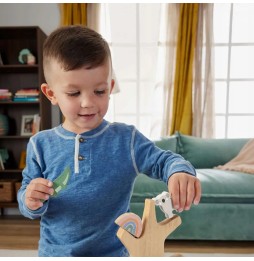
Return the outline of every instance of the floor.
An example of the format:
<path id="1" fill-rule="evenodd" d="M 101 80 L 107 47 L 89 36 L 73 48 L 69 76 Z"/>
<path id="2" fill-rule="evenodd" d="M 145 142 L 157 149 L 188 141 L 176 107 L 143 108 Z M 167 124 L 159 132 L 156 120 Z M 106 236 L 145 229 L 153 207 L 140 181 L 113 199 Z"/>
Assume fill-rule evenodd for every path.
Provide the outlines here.
<path id="1" fill-rule="evenodd" d="M 0 216 L 0 256 L 15 256 L 26 256 L 37 256 L 37 251 L 36 251 L 39 238 L 39 221 L 26 219 L 20 216 L 12 216 L 4 217 Z M 241 242 L 221 241 L 173 241 L 167 240 L 165 243 L 165 252 L 167 256 L 174 254 L 180 254 L 183 256 L 254 256 L 254 241 Z"/>
<path id="2" fill-rule="evenodd" d="M 174 241 L 167 240 L 165 243 L 165 252 L 176 253 L 197 253 L 202 254 L 202 256 L 205 254 L 210 254 L 214 255 L 214 254 L 223 256 L 228 253 L 228 256 L 237 255 L 235 256 L 242 255 L 247 255 L 254 256 L 254 241 L 181 241 L 183 240 L 179 241 L 174 240 Z"/>
<path id="3" fill-rule="evenodd" d="M 30 249 L 32 250 L 37 249 L 39 237 L 39 220 L 31 220 L 24 218 L 20 216 L 0 216 L 0 249 Z"/>

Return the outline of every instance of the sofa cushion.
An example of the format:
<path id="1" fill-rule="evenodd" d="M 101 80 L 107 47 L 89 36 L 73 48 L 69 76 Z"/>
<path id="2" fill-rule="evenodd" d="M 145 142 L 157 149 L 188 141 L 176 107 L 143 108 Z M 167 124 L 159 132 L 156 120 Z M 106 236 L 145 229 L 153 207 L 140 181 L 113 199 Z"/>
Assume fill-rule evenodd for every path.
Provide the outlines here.
<path id="1" fill-rule="evenodd" d="M 250 203 L 254 203 L 254 191 L 253 187 L 254 181 L 254 175 L 244 173 L 240 172 L 219 170 L 215 169 L 197 169 L 197 176 L 201 183 L 202 190 L 202 194 L 201 203 L 242 203 L 246 204 Z"/>
<path id="2" fill-rule="evenodd" d="M 223 165 L 236 156 L 244 145 L 249 139 L 207 139 L 190 136 L 181 134 L 177 131 L 177 153 L 181 154 L 186 160 L 190 161 L 195 168 L 212 168 L 219 165 Z"/>
<path id="3" fill-rule="evenodd" d="M 173 136 L 165 137 L 164 137 L 159 140 L 154 141 L 155 145 L 164 150 L 169 150 L 173 152 L 176 152 L 177 150 L 177 136 L 175 135 L 171 135 Z"/>
<path id="4" fill-rule="evenodd" d="M 214 169 L 197 169 L 197 176 L 201 182 L 202 192 L 201 203 L 243 203 L 245 204 L 254 203 L 254 191 L 253 187 L 254 181 L 254 175 L 239 172 L 231 171 L 226 171 Z M 131 203 L 138 203 L 136 202 L 144 203 L 146 198 L 151 198 L 155 197 L 163 191 L 167 191 L 167 186 L 164 182 L 157 180 L 151 178 L 143 174 L 139 174 L 136 179 L 132 196 Z"/>

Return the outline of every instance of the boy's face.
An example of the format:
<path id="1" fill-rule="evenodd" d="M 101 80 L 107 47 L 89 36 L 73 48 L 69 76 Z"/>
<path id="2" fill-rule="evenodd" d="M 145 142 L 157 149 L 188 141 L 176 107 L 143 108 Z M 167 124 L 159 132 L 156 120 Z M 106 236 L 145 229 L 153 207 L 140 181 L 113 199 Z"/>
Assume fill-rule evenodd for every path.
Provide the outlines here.
<path id="1" fill-rule="evenodd" d="M 64 128 L 75 133 L 83 133 L 98 127 L 101 123 L 108 109 L 109 101 L 109 97 L 114 85 L 114 80 L 111 79 L 111 67 L 109 61 L 98 67 L 91 69 L 87 69 L 83 68 L 69 71 L 65 71 L 55 60 L 53 60 L 47 73 L 48 79 L 48 84 L 44 83 L 41 87 L 43 93 L 46 95 L 53 105 L 58 105 L 65 118 L 63 125 Z"/>

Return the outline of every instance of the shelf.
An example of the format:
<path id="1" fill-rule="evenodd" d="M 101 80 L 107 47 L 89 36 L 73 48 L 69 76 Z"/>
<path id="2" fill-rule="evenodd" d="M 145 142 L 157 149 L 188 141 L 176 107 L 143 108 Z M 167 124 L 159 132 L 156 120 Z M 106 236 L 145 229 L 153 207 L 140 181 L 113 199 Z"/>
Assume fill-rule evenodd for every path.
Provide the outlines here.
<path id="1" fill-rule="evenodd" d="M 21 174 L 22 173 L 22 169 L 6 169 L 4 170 L 0 170 L 0 173 L 20 173 Z"/>
<path id="2" fill-rule="evenodd" d="M 0 208 L 17 208 L 18 207 L 18 203 L 16 202 L 0 202 Z"/>
<path id="3" fill-rule="evenodd" d="M 0 68 L 0 73 L 37 73 L 39 68 L 38 65 L 22 65 L 19 64 L 15 65 L 1 65 Z"/>
<path id="4" fill-rule="evenodd" d="M 14 95 L 18 90 L 26 88 L 38 88 L 45 80 L 43 72 L 42 58 L 43 50 L 43 43 L 48 36 L 37 26 L 13 26 L 9 26 L 0 27 L 0 51 L 3 64 L 0 64 L 0 88 L 7 89 L 12 93 L 11 100 L 8 101 L 0 100 L 0 114 L 8 115 L 9 125 L 9 135 L 0 136 L 0 148 L 4 148 L 9 152 L 10 160 L 5 164 L 6 170 L 0 170 L 0 179 L 5 180 L 18 182 L 22 181 L 22 173 L 23 169 L 19 169 L 21 158 L 23 164 L 23 152 L 26 151 L 29 140 L 32 135 L 26 136 L 21 136 L 21 131 L 26 123 L 31 124 L 30 120 L 24 121 L 22 115 L 32 115 L 39 114 L 41 118 L 40 126 L 40 130 L 51 129 L 51 104 L 46 97 L 39 92 L 38 100 L 33 99 L 32 101 L 14 99 Z M 36 58 L 36 64 L 32 65 L 19 63 L 18 59 L 21 49 L 29 49 Z M 16 202 L 0 202 L 0 216 L 4 214 L 4 208 L 18 207 Z"/>
<path id="5" fill-rule="evenodd" d="M 16 139 L 16 140 L 19 139 L 28 139 L 32 136 L 26 136 L 12 135 L 13 136 L 9 135 L 11 136 L 0 136 L 0 139 L 7 139 L 11 140 Z"/>
<path id="6" fill-rule="evenodd" d="M 35 104 L 39 105 L 40 102 L 38 101 L 32 101 L 22 102 L 6 101 L 0 101 L 0 106 L 1 104 L 4 105 L 37 105 Z"/>
<path id="7" fill-rule="evenodd" d="M 4 208 L 18 208 L 18 202 L 0 202 L 0 209 L 1 217 L 5 216 L 4 215 Z"/>

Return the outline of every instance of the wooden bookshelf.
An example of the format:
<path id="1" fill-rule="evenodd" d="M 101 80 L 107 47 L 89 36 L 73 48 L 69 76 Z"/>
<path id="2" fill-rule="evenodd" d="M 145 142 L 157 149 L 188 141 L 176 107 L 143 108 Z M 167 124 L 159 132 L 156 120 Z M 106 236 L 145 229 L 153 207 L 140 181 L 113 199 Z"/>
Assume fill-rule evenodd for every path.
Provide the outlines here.
<path id="1" fill-rule="evenodd" d="M 40 90 L 41 83 L 45 82 L 42 65 L 42 51 L 43 43 L 47 36 L 38 26 L 12 26 L 10 27 L 0 27 L 0 52 L 3 63 L 0 67 L 0 89 L 8 89 L 14 95 L 19 90 L 25 88 L 36 88 Z M 51 128 L 51 104 L 41 92 L 39 94 L 39 101 L 28 102 L 20 101 L 0 101 L 0 114 L 6 115 L 8 117 L 9 125 L 9 134 L 0 137 L 0 149 L 7 149 L 12 158 L 11 165 L 3 170 L 0 170 L 0 179 L 14 179 L 20 181 L 22 180 L 22 170 L 18 169 L 22 151 L 25 151 L 30 137 L 21 135 L 21 130 L 22 116 L 39 114 L 41 118 L 41 124 L 40 129 L 42 130 Z M 32 65 L 22 64 L 18 61 L 19 54 L 22 49 L 29 49 L 36 58 L 36 64 Z M 7 202 L 1 203 L 1 197 L 0 202 L 1 213 L 3 213 L 3 209 L 8 207 L 17 207 L 17 202 Z"/>

